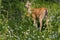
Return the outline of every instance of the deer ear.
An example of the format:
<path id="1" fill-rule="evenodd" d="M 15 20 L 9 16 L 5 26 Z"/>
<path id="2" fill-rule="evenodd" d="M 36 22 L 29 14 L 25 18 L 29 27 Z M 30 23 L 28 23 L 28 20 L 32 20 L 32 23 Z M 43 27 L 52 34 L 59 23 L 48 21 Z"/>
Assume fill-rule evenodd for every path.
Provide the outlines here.
<path id="1" fill-rule="evenodd" d="M 29 3 L 28 0 L 25 5 L 25 7 L 27 7 Z"/>

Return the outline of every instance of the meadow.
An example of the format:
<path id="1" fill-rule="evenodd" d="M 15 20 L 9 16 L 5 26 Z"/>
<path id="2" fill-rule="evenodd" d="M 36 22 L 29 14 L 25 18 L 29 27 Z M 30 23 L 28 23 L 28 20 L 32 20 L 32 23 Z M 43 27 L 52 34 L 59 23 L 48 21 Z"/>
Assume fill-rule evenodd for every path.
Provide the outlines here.
<path id="1" fill-rule="evenodd" d="M 48 33 L 48 29 L 44 29 L 46 28 L 44 23 L 46 22 L 43 21 L 44 26 L 43 24 L 42 32 L 38 31 L 40 30 L 34 26 L 33 25 L 32 19 L 31 16 L 29 17 L 26 16 L 27 12 L 27 8 L 26 10 L 25 5 L 26 1 L 23 2 L 23 1 L 16 0 L 18 1 L 14 0 L 0 0 L 0 9 L 1 7 L 0 12 L 0 40 L 60 40 L 60 4 L 58 3 L 53 2 L 49 1 L 45 1 L 43 2 L 40 0 L 41 1 L 37 0 L 36 0 L 32 3 L 31 7 L 33 8 L 37 8 L 46 7 L 48 10 L 48 16 L 49 22 L 48 23 L 49 31 Z"/>

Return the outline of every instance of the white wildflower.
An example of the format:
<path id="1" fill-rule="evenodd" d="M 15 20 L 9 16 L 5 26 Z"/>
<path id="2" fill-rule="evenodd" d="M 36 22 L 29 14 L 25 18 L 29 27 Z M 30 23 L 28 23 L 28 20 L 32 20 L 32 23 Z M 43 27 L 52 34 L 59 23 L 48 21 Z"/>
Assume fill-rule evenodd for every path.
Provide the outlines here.
<path id="1" fill-rule="evenodd" d="M 43 34 L 42 37 L 44 38 Z"/>

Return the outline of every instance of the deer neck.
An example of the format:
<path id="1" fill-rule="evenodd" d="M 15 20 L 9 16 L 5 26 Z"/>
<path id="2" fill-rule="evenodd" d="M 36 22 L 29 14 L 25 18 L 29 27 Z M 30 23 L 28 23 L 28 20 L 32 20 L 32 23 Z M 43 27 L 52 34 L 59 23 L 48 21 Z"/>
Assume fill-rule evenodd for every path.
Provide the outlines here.
<path id="1" fill-rule="evenodd" d="M 31 7 L 28 8 L 28 13 L 31 14 Z"/>

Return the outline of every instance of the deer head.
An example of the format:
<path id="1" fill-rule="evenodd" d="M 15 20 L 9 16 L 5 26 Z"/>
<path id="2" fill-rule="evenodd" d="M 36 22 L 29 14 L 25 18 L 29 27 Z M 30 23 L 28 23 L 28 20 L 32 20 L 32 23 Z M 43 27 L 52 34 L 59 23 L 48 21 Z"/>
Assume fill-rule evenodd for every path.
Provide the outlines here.
<path id="1" fill-rule="evenodd" d="M 28 0 L 25 6 L 25 7 L 29 9 L 31 5 L 31 4 Z"/>
<path id="2" fill-rule="evenodd" d="M 31 4 L 28 0 L 25 6 L 27 9 L 28 14 L 25 15 L 29 17 L 30 17 L 31 11 Z"/>

